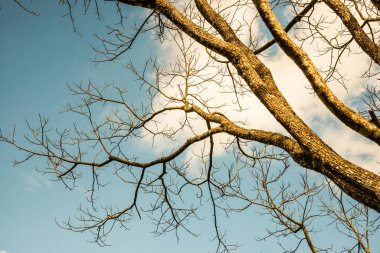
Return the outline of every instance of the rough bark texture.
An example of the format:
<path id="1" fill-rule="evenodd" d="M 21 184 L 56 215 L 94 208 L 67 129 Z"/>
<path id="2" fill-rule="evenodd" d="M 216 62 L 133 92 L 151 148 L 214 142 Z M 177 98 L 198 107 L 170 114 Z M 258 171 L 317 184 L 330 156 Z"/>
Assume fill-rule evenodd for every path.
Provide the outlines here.
<path id="1" fill-rule="evenodd" d="M 380 212 L 380 177 L 377 175 L 351 163 L 337 154 L 312 131 L 294 112 L 277 87 L 268 68 L 247 48 L 241 43 L 232 29 L 219 14 L 215 12 L 205 0 L 196 0 L 197 8 L 203 16 L 222 36 L 223 40 L 209 34 L 186 17 L 166 0 L 125 0 L 120 2 L 132 5 L 140 6 L 154 10 L 165 16 L 182 31 L 195 40 L 206 47 L 224 56 L 232 63 L 251 90 L 289 133 L 295 141 L 269 136 L 263 132 L 254 132 L 239 128 L 230 122 L 223 122 L 220 118 L 220 123 L 227 133 L 273 145 L 283 148 L 292 156 L 294 160 L 303 166 L 323 174 L 331 180 L 350 196 L 367 206 Z M 267 2 L 260 0 L 253 0 L 264 21 L 281 47 L 297 64 L 304 72 L 320 98 L 331 111 L 348 126 L 377 143 L 380 144 L 380 132 L 379 128 L 347 107 L 336 98 L 328 88 L 306 54 L 293 43 L 288 38 L 276 19 Z M 374 61 L 379 62 L 379 51 L 377 46 L 367 40 L 368 36 L 357 30 L 361 28 L 351 16 L 347 16 L 341 3 L 334 0 L 326 0 L 326 2 L 340 17 L 364 51 L 370 55 Z"/>
<path id="2" fill-rule="evenodd" d="M 380 1 L 378 0 L 371 0 L 371 4 L 372 3 L 374 7 L 376 7 L 379 12 L 380 10 Z"/>
<path id="3" fill-rule="evenodd" d="M 291 40 L 272 11 L 268 1 L 255 0 L 253 1 L 270 31 L 279 45 L 283 50 L 297 65 L 303 72 L 307 78 L 320 99 L 333 114 L 349 127 L 380 145 L 380 128 L 372 122 L 351 109 L 338 99 L 328 86 L 306 53 Z"/>
<path id="4" fill-rule="evenodd" d="M 371 57 L 373 61 L 380 65 L 380 47 L 373 42 L 363 30 L 356 19 L 350 11 L 347 6 L 346 6 L 339 0 L 323 0 L 339 17 L 348 30 L 350 32 L 357 43 L 367 55 Z"/>

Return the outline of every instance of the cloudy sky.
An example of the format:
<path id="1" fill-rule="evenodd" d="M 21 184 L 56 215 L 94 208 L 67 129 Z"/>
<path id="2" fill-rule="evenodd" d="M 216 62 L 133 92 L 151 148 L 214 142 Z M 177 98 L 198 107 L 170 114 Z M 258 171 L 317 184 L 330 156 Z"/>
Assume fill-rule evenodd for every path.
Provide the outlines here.
<path id="1" fill-rule="evenodd" d="M 66 83 L 95 80 L 98 85 L 112 81 L 123 84 L 133 83 L 133 79 L 120 64 L 95 64 L 90 61 L 95 57 L 89 43 L 96 43 L 92 35 L 101 24 L 91 15 L 78 18 L 78 25 L 81 35 L 73 33 L 73 28 L 67 18 L 62 18 L 66 11 L 57 7 L 55 2 L 34 3 L 33 9 L 41 15 L 33 16 L 20 9 L 13 1 L 3 1 L 0 5 L 0 88 L 0 127 L 3 133 L 10 133 L 15 125 L 19 140 L 26 132 L 26 120 L 35 123 L 39 113 L 48 117 L 54 126 L 69 127 L 74 119 L 69 115 L 59 113 L 67 103 L 75 101 L 66 87 Z M 80 234 L 60 229 L 57 224 L 75 215 L 77 206 L 85 200 L 85 190 L 79 186 L 76 191 L 69 191 L 46 176 L 36 172 L 36 167 L 45 165 L 42 159 L 12 167 L 12 160 L 22 158 L 23 154 L 3 143 L 0 144 L 0 253 L 49 252 L 63 253 L 70 252 L 148 252 L 205 252 L 204 248 L 213 251 L 212 234 L 206 233 L 195 239 L 185 234 L 181 236 L 179 244 L 174 234 L 157 237 L 152 236 L 152 226 L 149 219 L 136 220 L 131 223 L 131 230 L 127 231 L 116 229 L 109 239 L 110 247 L 101 247 L 87 241 L 92 239 L 88 233 Z M 264 59 L 273 72 L 274 77 L 290 103 L 306 122 L 310 123 L 326 142 L 348 159 L 374 171 L 379 172 L 380 151 L 377 146 L 365 141 L 359 136 L 333 120 L 327 111 L 306 87 L 308 83 L 299 71 L 284 54 L 278 52 L 271 58 Z M 229 226 L 237 228 L 238 233 L 231 237 L 239 240 L 243 245 L 238 252 L 252 252 L 252 246 L 259 252 L 270 252 L 264 242 L 257 242 L 253 239 L 260 235 L 260 231 L 251 228 L 269 226 L 265 221 L 252 214 L 243 218 L 237 218 Z M 262 129 L 282 131 L 278 125 L 254 98 L 247 98 L 244 103 L 255 108 L 255 113 L 238 113 L 234 110 L 226 109 L 225 113 L 233 119 L 243 116 L 249 126 Z M 342 99 L 353 105 L 362 90 L 360 81 L 352 81 L 348 92 L 339 86 L 332 87 Z M 363 70 L 356 66 L 365 66 L 368 60 L 364 55 L 352 54 L 349 61 L 358 63 L 344 65 L 342 70 L 353 78 Z M 150 40 L 140 40 L 137 47 L 124 60 L 133 60 L 141 65 L 140 60 L 148 56 L 150 50 L 137 50 L 141 48 L 152 48 Z M 176 51 L 169 45 L 164 45 L 157 49 L 165 55 L 175 55 Z M 326 59 L 311 55 L 318 65 L 325 65 Z M 168 143 L 160 143 L 156 148 L 157 153 L 164 152 Z M 189 156 L 200 149 L 196 146 L 184 155 Z M 224 103 L 228 98 L 219 96 L 215 103 Z M 209 227 L 202 223 L 198 228 L 202 231 L 208 231 Z M 321 238 L 328 242 L 330 233 Z M 219 149 L 218 155 L 222 155 L 224 149 Z M 264 32 L 261 36 L 268 36 Z"/>

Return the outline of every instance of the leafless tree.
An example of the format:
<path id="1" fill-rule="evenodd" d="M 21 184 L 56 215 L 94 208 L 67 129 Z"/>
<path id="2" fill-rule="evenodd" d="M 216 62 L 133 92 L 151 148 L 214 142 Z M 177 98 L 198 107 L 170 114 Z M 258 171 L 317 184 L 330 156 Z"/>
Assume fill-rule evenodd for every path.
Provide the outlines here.
<path id="1" fill-rule="evenodd" d="M 375 144 L 380 145 L 379 100 L 379 87 L 373 82 L 379 80 L 380 48 L 380 10 L 378 1 L 338 0 L 289 0 L 283 1 L 249 0 L 213 1 L 123 0 L 113 1 L 120 23 L 108 28 L 108 37 L 97 36 L 101 46 L 93 48 L 99 55 L 97 62 L 117 61 L 131 50 L 140 36 L 149 31 L 161 44 L 176 45 L 176 59 L 154 60 L 150 58 L 142 69 L 132 62 L 125 65 L 141 87 L 141 94 L 127 94 L 128 86 L 101 87 L 92 83 L 69 86 L 73 94 L 82 97 L 77 104 L 67 106 L 66 111 L 78 114 L 86 120 L 88 129 L 76 125 L 70 130 L 52 130 L 42 116 L 38 127 L 29 126 L 31 133 L 27 140 L 30 145 L 19 144 L 13 135 L 1 135 L 1 141 L 9 143 L 28 155 L 22 163 L 34 157 L 45 157 L 48 164 L 43 172 L 52 174 L 69 188 L 73 188 L 80 178 L 90 178 L 89 196 L 90 208 L 81 208 L 80 224 L 68 222 L 63 226 L 74 231 L 91 231 L 98 243 L 105 244 L 105 238 L 115 225 L 126 227 L 130 219 L 148 212 L 154 221 L 156 234 L 185 231 L 196 236 L 189 221 L 200 218 L 200 211 L 206 203 L 210 208 L 218 253 L 236 249 L 238 244 L 230 244 L 220 223 L 220 216 L 234 212 L 246 212 L 252 208 L 271 218 L 275 226 L 259 239 L 276 238 L 284 252 L 303 251 L 306 246 L 312 252 L 328 252 L 336 248 L 320 244 L 313 236 L 321 231 L 318 221 L 322 219 L 352 240 L 352 246 L 342 249 L 343 252 L 370 252 L 370 238 L 378 231 L 380 206 L 380 176 L 374 172 L 379 168 L 365 169 L 345 159 L 325 143 L 311 126 L 298 116 L 279 89 L 266 60 L 273 56 L 273 44 L 291 59 L 307 79 L 311 90 L 338 121 Z M 340 69 L 349 54 L 355 51 L 368 57 L 366 69 L 361 78 L 365 91 L 362 95 L 363 104 L 353 109 L 333 92 L 329 85 L 338 83 L 347 88 L 352 80 L 346 80 Z M 119 180 L 125 184 L 129 194 L 128 205 L 98 205 L 97 195 L 108 185 L 102 179 Z M 255 96 L 282 127 L 277 131 L 252 128 L 244 115 L 256 112 L 246 101 L 250 101 Z M 102 16 L 101 0 L 82 1 L 59 0 L 60 4 L 67 7 L 67 15 L 76 28 L 74 11 L 82 2 L 85 13 L 94 8 L 97 15 Z M 143 18 L 135 20 L 141 24 L 129 28 L 128 12 L 131 6 L 148 10 Z M 171 146 L 148 153 L 133 152 L 138 143 L 151 144 L 151 149 L 158 149 L 161 143 Z M 311 59 L 316 54 L 330 57 L 327 66 L 317 66 Z M 260 24 L 273 36 L 255 36 L 255 24 Z M 215 155 L 221 143 L 224 149 L 225 156 Z M 281 238 L 292 237 L 292 245 L 286 244 Z M 144 94 L 142 99 L 134 98 L 135 103 L 127 100 Z M 228 100 L 214 99 L 218 96 L 228 96 Z M 18 1 L 19 5 L 31 12 L 30 8 Z M 197 151 L 191 156 L 186 153 L 189 149 Z M 142 199 L 149 199 L 149 205 L 142 203 Z M 112 168 L 115 177 L 107 176 Z M 284 19 L 289 21 L 284 25 L 279 22 Z"/>

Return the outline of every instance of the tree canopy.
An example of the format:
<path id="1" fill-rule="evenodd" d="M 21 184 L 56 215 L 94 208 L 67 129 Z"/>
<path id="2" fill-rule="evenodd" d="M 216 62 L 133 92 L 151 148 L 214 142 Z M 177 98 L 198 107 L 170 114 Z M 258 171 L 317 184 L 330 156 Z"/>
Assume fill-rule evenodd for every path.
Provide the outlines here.
<path id="1" fill-rule="evenodd" d="M 81 208 L 81 215 L 75 223 L 69 221 L 61 226 L 77 232 L 90 231 L 100 245 L 106 244 L 106 238 L 116 225 L 128 228 L 128 222 L 134 217 L 150 216 L 155 226 L 154 233 L 160 235 L 169 232 L 196 235 L 192 223 L 203 218 L 204 213 L 210 214 L 217 252 L 228 252 L 237 248 L 238 243 L 228 241 L 228 228 L 222 227 L 224 217 L 235 213 L 249 217 L 249 211 L 253 210 L 270 218 L 273 224 L 259 240 L 276 237 L 283 252 L 312 251 L 371 252 L 370 239 L 378 234 L 380 205 L 379 147 L 380 141 L 380 90 L 378 84 L 380 69 L 380 6 L 377 0 L 356 1 L 327 0 L 319 1 L 216 0 L 172 1 L 165 0 L 83 1 L 60 0 L 75 31 L 81 26 L 77 21 L 78 10 L 85 13 L 94 12 L 104 23 L 108 33 L 96 36 L 99 44 L 92 45 L 96 55 L 95 62 L 101 64 L 120 63 L 135 79 L 135 83 L 100 85 L 93 81 L 69 85 L 70 92 L 80 97 L 77 103 L 67 105 L 65 111 L 79 115 L 86 124 L 75 123 L 71 129 L 52 129 L 45 118 L 41 116 L 37 127 L 28 124 L 31 134 L 24 143 L 16 141 L 15 134 L 0 134 L 0 140 L 9 143 L 25 153 L 27 158 L 16 163 L 28 161 L 35 157 L 43 157 L 48 163 L 41 171 L 53 175 L 68 188 L 73 189 L 79 179 L 90 185 L 89 206 Z M 328 224 L 333 224 L 341 234 L 353 243 L 340 250 L 325 244 L 316 238 Z M 125 194 L 128 203 L 108 203 L 99 196 L 116 181 L 125 184 Z M 136 61 L 125 62 L 124 57 L 134 50 L 152 50 L 142 67 Z M 32 6 L 15 0 L 24 10 L 37 15 Z M 141 47 L 142 38 L 153 38 L 145 48 Z M 118 23 L 107 24 L 107 16 Z"/>

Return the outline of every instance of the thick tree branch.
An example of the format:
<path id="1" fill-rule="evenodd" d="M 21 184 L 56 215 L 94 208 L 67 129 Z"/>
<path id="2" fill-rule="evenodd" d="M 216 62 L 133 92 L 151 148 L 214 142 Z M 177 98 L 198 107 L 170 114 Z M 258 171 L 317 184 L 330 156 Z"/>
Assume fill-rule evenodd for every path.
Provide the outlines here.
<path id="1" fill-rule="evenodd" d="M 246 202 L 242 208 L 235 208 L 240 212 L 252 205 L 262 206 L 265 212 L 270 214 L 280 228 L 270 232 L 268 236 L 293 235 L 298 242 L 292 252 L 299 250 L 302 243 L 307 243 L 312 253 L 320 250 L 310 236 L 314 231 L 310 221 L 323 214 L 321 210 L 311 209 L 313 198 L 322 202 L 325 177 L 358 202 L 354 205 L 364 204 L 368 214 L 368 207 L 380 212 L 380 176 L 366 170 L 346 160 L 326 144 L 293 110 L 277 86 L 268 67 L 255 55 L 276 42 L 292 58 L 307 77 L 321 100 L 338 118 L 351 128 L 379 144 L 380 138 L 376 99 L 374 107 L 369 104 L 371 120 L 366 119 L 342 103 L 331 91 L 305 52 L 293 42 L 286 33 L 304 17 L 308 18 L 310 33 L 323 27 L 309 21 L 313 17 L 308 14 L 319 0 L 312 0 L 283 30 L 267 0 L 236 1 L 232 4 L 220 1 L 221 12 L 214 8 L 210 0 L 191 0 L 182 12 L 171 0 L 124 0 L 115 2 L 121 16 L 120 4 L 133 5 L 149 9 L 151 13 L 132 37 L 124 36 L 122 30 L 110 27 L 111 35 L 121 36 L 115 49 L 106 47 L 102 54 L 117 57 L 127 50 L 141 32 L 151 28 L 143 28 L 153 16 L 153 29 L 159 27 L 163 35 L 158 38 L 174 42 L 181 50 L 174 63 L 158 67 L 158 61 L 147 61 L 143 72 L 130 63 L 127 67 L 142 85 L 140 91 L 147 92 L 147 99 L 142 99 L 135 104 L 126 102 L 126 90 L 116 87 L 116 97 L 90 84 L 71 89 L 74 94 L 83 96 L 81 102 L 65 109 L 85 118 L 89 128 L 58 131 L 54 134 L 47 129 L 47 120 L 40 119 L 40 128 L 30 128 L 32 135 L 26 136 L 27 146 L 18 145 L 13 137 L 0 136 L 0 141 L 7 142 L 28 155 L 22 162 L 36 156 L 46 158 L 48 164 L 44 172 L 52 173 L 66 185 L 67 180 L 75 181 L 88 171 L 93 174 L 89 200 L 94 212 L 80 208 L 82 226 L 74 227 L 67 223 L 69 229 L 82 232 L 88 230 L 94 233 L 97 241 L 108 234 L 117 221 L 122 227 L 135 212 L 148 212 L 156 224 L 156 235 L 183 228 L 191 234 L 186 225 L 188 217 L 197 217 L 198 206 L 204 206 L 205 199 L 211 204 L 214 226 L 220 251 L 228 251 L 230 245 L 225 244 L 225 235 L 220 228 L 219 213 L 231 211 L 236 199 Z M 233 121 L 228 117 L 230 112 L 220 113 L 238 100 L 240 111 L 244 110 L 239 102 L 254 94 L 284 128 L 289 136 L 275 132 L 247 128 L 242 121 Z M 94 192 L 99 190 L 98 174 L 104 169 L 108 174 L 110 169 L 115 169 L 116 177 L 127 185 L 131 195 L 125 208 L 120 209 L 114 205 L 105 206 L 101 215 L 94 203 L 97 197 Z M 253 1 L 274 39 L 257 51 L 250 50 L 256 42 L 250 33 L 249 48 L 240 41 L 238 35 L 244 26 L 252 28 L 257 15 L 253 17 L 243 16 L 242 22 L 236 13 L 244 7 L 251 12 L 253 5 L 247 1 Z M 355 228 L 356 217 L 351 223 L 350 210 L 346 211 L 340 198 L 344 215 L 342 220 L 355 235 L 351 238 L 359 239 L 358 249 L 367 247 L 368 230 L 363 232 Z M 134 148 L 136 142 L 151 141 L 153 150 L 158 145 L 168 151 L 156 157 L 155 152 L 142 153 Z M 284 185 L 282 181 L 286 171 L 292 173 L 302 170 L 302 179 L 294 185 Z M 223 133 L 223 146 L 229 155 L 216 159 L 216 143 L 213 135 Z M 309 169 L 324 175 L 322 184 L 309 186 L 307 176 Z M 354 37 L 349 36 L 350 40 L 343 45 L 327 44 L 332 51 L 341 48 L 343 52 Z M 290 169 L 289 157 L 307 170 Z M 161 138 L 178 142 L 168 150 Z M 150 194 L 147 209 L 138 198 Z M 210 57 L 200 54 L 198 43 L 205 47 Z M 171 37 L 164 36 L 163 28 L 168 28 Z M 199 128 L 199 122 L 207 124 L 207 130 Z M 224 93 L 230 93 L 232 104 L 225 98 Z M 204 22 L 208 22 L 214 29 L 207 30 Z M 268 174 L 270 166 L 276 171 L 275 175 Z M 290 1 L 294 8 L 303 3 Z M 235 22 L 241 22 L 237 29 L 233 29 Z M 336 68 L 331 64 L 330 71 L 336 73 Z M 86 10 L 91 1 L 84 0 Z M 295 182 L 292 174 L 286 176 L 291 178 L 291 184 Z M 231 197 L 235 199 L 227 204 L 226 199 Z M 214 53 L 226 58 L 221 61 Z M 309 38 L 315 38 L 324 34 L 319 33 Z M 324 0 L 333 3 L 340 0 Z M 251 175 L 254 181 L 246 181 Z M 365 20 L 367 25 L 374 20 Z M 373 37 L 378 31 L 371 31 Z M 249 193 L 243 194 L 250 186 Z M 194 193 L 193 199 L 187 197 Z M 294 186 L 294 191 L 287 190 Z"/>
<path id="2" fill-rule="evenodd" d="M 225 116 L 221 114 L 217 113 L 211 114 L 212 113 L 207 113 L 197 106 L 192 104 L 191 110 L 198 114 L 200 116 L 207 121 L 208 121 L 220 124 L 220 127 L 227 133 L 236 137 L 248 140 L 256 141 L 261 143 L 278 147 L 286 151 L 295 159 L 304 155 L 304 152 L 301 147 L 297 142 L 292 139 L 281 134 L 267 131 L 251 129 L 247 129 L 239 126 L 232 122 Z"/>
<path id="3" fill-rule="evenodd" d="M 378 0 L 370 0 L 372 4 L 376 7 L 379 12 L 380 12 L 380 1 Z"/>
<path id="4" fill-rule="evenodd" d="M 235 33 L 228 23 L 225 21 L 223 17 L 219 14 L 208 4 L 207 0 L 195 0 L 196 5 L 198 9 L 202 15 L 219 33 L 223 38 L 225 41 L 239 45 L 242 45 L 242 43 L 236 35 Z"/>
<path id="5" fill-rule="evenodd" d="M 270 73 L 264 65 L 253 54 L 248 52 L 246 48 L 242 48 L 226 42 L 221 41 L 203 30 L 186 18 L 168 2 L 164 0 L 147 1 L 129 0 L 124 2 L 128 4 L 137 5 L 156 10 L 164 15 L 182 30 L 195 40 L 228 58 L 235 67 L 240 75 L 246 82 L 253 92 L 274 116 L 295 139 L 301 145 L 303 149 L 312 159 L 305 159 L 305 161 L 310 160 L 313 169 L 325 175 L 333 181 L 344 191 L 349 195 L 366 205 L 380 212 L 380 176 L 359 167 L 342 158 L 329 147 L 295 114 L 274 83 Z M 259 9 L 261 3 L 267 12 L 262 12 L 264 20 L 271 22 L 274 20 L 270 17 L 264 18 L 271 11 L 266 2 L 256 0 L 255 2 Z M 379 139 L 380 144 L 380 136 L 375 131 L 373 139 Z"/>
<path id="6" fill-rule="evenodd" d="M 318 2 L 318 0 L 312 0 L 306 7 L 291 20 L 285 28 L 284 30 L 285 32 L 289 32 L 294 26 L 295 25 L 302 20 L 310 10 L 312 10 L 314 7 Z M 276 39 L 272 39 L 262 46 L 254 51 L 255 54 L 259 54 L 266 50 L 276 43 Z"/>
<path id="7" fill-rule="evenodd" d="M 219 115 L 208 115 L 195 106 L 193 106 L 194 110 L 202 117 L 210 121 L 220 123 L 224 130 L 233 135 L 244 139 L 257 141 L 262 143 L 279 147 L 287 151 L 295 161 L 302 166 L 324 174 L 340 187 L 348 194 L 360 201 L 366 202 L 366 205 L 380 212 L 380 177 L 373 173 L 363 169 L 345 160 L 334 152 L 325 148 L 318 150 L 322 154 L 316 155 L 312 149 L 307 149 L 300 146 L 293 140 L 280 134 L 257 130 L 249 130 L 239 127 L 230 121 L 226 117 Z"/>
<path id="8" fill-rule="evenodd" d="M 380 128 L 370 121 L 351 109 L 339 100 L 329 88 L 317 69 L 312 62 L 306 53 L 292 41 L 282 27 L 280 23 L 275 16 L 269 4 L 266 0 L 253 0 L 253 1 L 267 26 L 279 45 L 283 50 L 297 65 L 304 73 L 311 84 L 314 90 L 320 99 L 333 114 L 349 127 L 378 144 L 380 146 Z"/>
<path id="9" fill-rule="evenodd" d="M 224 41 L 219 39 L 203 30 L 203 29 L 184 16 L 183 14 L 170 3 L 166 0 L 122 0 L 118 2 L 124 3 L 130 5 L 138 6 L 154 10 L 162 14 L 167 18 L 175 25 L 185 33 L 194 39 L 201 44 L 214 51 L 223 55 L 227 54 L 233 55 L 233 51 L 231 47 L 230 43 Z"/>
<path id="10" fill-rule="evenodd" d="M 338 15 L 341 20 L 353 37 L 357 43 L 367 55 L 379 65 L 380 65 L 380 47 L 373 41 L 369 37 L 364 31 L 356 19 L 345 4 L 344 4 L 339 0 L 323 0 L 333 11 L 337 15 Z"/>

